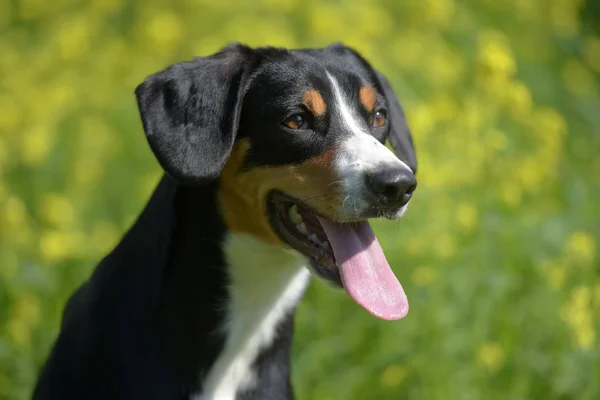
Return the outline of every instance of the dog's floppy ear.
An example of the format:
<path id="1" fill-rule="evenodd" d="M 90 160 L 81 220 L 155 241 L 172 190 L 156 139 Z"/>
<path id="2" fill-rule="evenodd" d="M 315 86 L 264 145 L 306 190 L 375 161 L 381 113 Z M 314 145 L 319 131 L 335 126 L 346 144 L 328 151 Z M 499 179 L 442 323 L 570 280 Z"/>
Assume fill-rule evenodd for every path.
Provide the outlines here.
<path id="1" fill-rule="evenodd" d="M 375 71 L 380 85 L 387 102 L 388 106 L 389 133 L 388 140 L 398 156 L 402 160 L 412 169 L 413 173 L 416 173 L 417 167 L 417 162 L 415 148 L 413 143 L 412 136 L 407 124 L 403 110 L 393 90 L 386 77 L 378 71 Z"/>
<path id="2" fill-rule="evenodd" d="M 252 49 L 240 44 L 232 44 L 214 55 L 198 58 L 192 61 L 176 64 L 147 78 L 135 91 L 142 122 L 149 144 L 160 164 L 167 173 L 182 184 L 200 184 L 208 182 L 218 177 L 230 154 L 238 127 L 240 110 L 252 56 Z"/>
<path id="3" fill-rule="evenodd" d="M 417 167 L 417 163 L 416 154 L 411 134 L 407 124 L 403 110 L 391 86 L 385 76 L 372 67 L 369 62 L 365 59 L 355 50 L 339 42 L 333 44 L 328 47 L 329 50 L 353 63 L 357 63 L 364 68 L 378 87 L 377 88 L 385 98 L 388 105 L 388 111 L 389 131 L 387 134 L 387 138 L 398 156 L 403 161 L 416 173 Z M 386 139 L 382 136 L 379 140 L 383 142 Z"/>

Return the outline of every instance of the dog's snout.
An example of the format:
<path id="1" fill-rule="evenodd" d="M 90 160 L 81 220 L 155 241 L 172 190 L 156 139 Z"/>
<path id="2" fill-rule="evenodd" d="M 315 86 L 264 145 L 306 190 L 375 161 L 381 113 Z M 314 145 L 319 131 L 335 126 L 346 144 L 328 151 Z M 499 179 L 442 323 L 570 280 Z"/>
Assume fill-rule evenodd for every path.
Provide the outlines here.
<path id="1" fill-rule="evenodd" d="M 375 195 L 381 205 L 393 208 L 398 208 L 407 204 L 416 188 L 417 184 L 416 178 L 412 172 L 404 168 L 399 169 L 385 168 L 367 174 L 366 179 L 367 186 L 371 192 Z"/>

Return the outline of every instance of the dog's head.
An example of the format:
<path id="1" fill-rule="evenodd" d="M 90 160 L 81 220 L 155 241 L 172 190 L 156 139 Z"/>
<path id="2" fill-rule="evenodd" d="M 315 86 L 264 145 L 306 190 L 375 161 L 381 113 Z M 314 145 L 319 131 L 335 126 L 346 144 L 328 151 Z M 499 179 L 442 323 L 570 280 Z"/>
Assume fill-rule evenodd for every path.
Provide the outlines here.
<path id="1" fill-rule="evenodd" d="M 387 80 L 356 52 L 340 44 L 321 49 L 289 50 L 273 48 L 252 49 L 236 43 L 213 55 L 174 65 L 150 77 L 136 89 L 143 125 L 152 150 L 167 173 L 182 184 L 200 185 L 218 180 L 218 202 L 226 224 L 231 231 L 248 234 L 279 246 L 291 247 L 309 258 L 314 269 L 319 275 L 343 286 L 355 300 L 380 317 L 392 319 L 404 316 L 408 307 L 404 293 L 390 269 L 366 219 L 375 217 L 398 218 L 404 213 L 415 188 L 416 155 L 402 109 Z M 397 156 L 384 145 L 388 139 Z"/>

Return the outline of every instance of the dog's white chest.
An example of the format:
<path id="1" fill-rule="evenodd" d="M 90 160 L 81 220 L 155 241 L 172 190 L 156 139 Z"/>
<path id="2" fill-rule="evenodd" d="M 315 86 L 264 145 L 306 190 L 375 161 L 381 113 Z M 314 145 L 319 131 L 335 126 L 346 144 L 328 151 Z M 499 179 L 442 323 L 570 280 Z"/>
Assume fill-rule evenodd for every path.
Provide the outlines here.
<path id="1" fill-rule="evenodd" d="M 228 238 L 225 248 L 231 279 L 229 310 L 227 323 L 222 328 L 227 336 L 223 351 L 203 381 L 203 392 L 195 396 L 193 400 L 234 400 L 239 392 L 253 387 L 255 380 L 252 366 L 260 352 L 274 340 L 277 326 L 287 314 L 300 300 L 309 281 L 309 272 L 305 265 L 306 259 L 296 252 L 267 244 L 248 235 L 232 234 Z"/>

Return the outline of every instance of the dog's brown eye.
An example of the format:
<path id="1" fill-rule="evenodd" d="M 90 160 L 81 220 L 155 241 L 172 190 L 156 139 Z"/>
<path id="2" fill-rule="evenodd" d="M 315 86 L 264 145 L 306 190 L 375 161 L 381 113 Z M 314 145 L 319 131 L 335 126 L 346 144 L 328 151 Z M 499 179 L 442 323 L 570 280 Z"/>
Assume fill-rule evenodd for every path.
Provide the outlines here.
<path id="1" fill-rule="evenodd" d="M 377 111 L 374 117 L 374 119 L 373 123 L 375 127 L 381 127 L 385 124 L 386 120 L 386 116 L 384 112 L 382 111 Z"/>
<path id="2" fill-rule="evenodd" d="M 284 125 L 289 128 L 294 130 L 303 129 L 306 127 L 306 121 L 304 117 L 300 114 L 295 114 L 288 118 L 284 121 Z"/>

